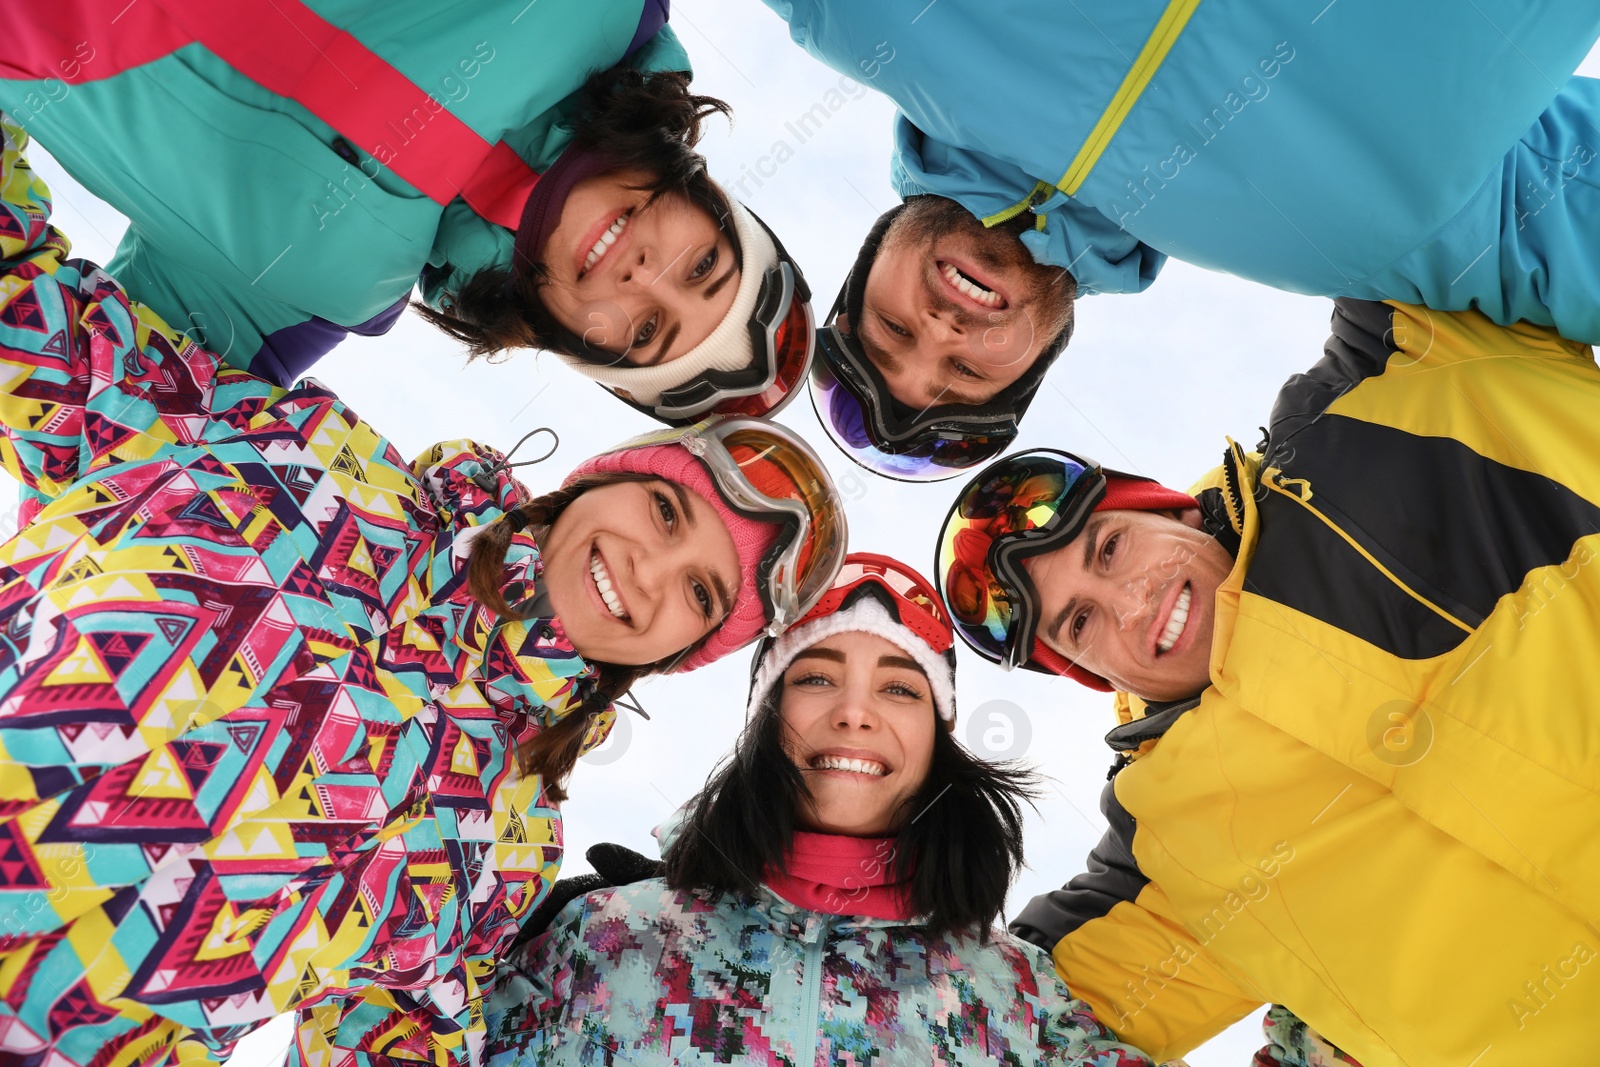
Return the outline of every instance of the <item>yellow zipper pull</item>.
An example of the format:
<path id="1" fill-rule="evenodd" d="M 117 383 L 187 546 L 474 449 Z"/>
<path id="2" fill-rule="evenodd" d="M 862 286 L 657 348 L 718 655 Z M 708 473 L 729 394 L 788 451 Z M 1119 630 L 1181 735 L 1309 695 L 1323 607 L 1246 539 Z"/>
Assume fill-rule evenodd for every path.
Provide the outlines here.
<path id="1" fill-rule="evenodd" d="M 1313 497 L 1313 492 L 1309 480 L 1302 478 L 1286 479 L 1282 477 L 1282 471 L 1277 468 L 1271 468 L 1262 472 L 1262 478 L 1269 486 L 1287 494 L 1295 496 L 1304 503 L 1309 503 Z"/>

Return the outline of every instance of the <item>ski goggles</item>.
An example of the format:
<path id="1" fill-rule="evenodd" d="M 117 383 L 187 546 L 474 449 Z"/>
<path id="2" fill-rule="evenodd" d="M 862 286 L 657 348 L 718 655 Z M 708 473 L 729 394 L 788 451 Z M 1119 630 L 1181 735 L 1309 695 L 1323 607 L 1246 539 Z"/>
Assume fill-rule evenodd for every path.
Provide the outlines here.
<path id="1" fill-rule="evenodd" d="M 1002 397 L 978 406 L 948 404 L 914 409 L 894 400 L 885 381 L 856 335 L 840 326 L 840 315 L 846 312 L 852 282 L 848 275 L 818 336 L 819 357 L 812 367 L 810 390 L 815 411 L 829 436 L 853 461 L 871 471 L 896 480 L 919 482 L 945 480 L 1002 453 L 1017 436 L 1020 413 Z"/>
<path id="2" fill-rule="evenodd" d="M 888 594 L 887 605 L 895 611 L 900 622 L 911 630 L 937 653 L 943 654 L 953 646 L 952 625 L 935 587 L 910 567 L 893 558 L 871 553 L 854 552 L 848 555 L 829 589 L 801 621 L 806 622 L 835 612 L 864 585 L 875 585 Z"/>
<path id="3" fill-rule="evenodd" d="M 660 431 L 629 441 L 623 448 L 639 448 L 678 442 L 700 460 L 730 508 L 752 519 L 770 520 L 777 515 L 781 533 L 760 560 L 757 583 L 768 623 L 767 633 L 775 636 L 801 618 L 827 591 L 841 567 L 847 548 L 847 526 L 843 504 L 823 463 L 803 439 L 779 424 L 755 418 L 714 416 L 688 427 Z"/>
<path id="4" fill-rule="evenodd" d="M 857 464 L 884 477 L 909 482 L 928 482 L 949 479 L 1003 452 L 1018 433 L 1015 415 L 949 405 L 907 413 L 888 394 L 889 389 L 856 340 L 835 325 L 827 325 L 818 336 L 819 355 L 811 369 L 810 393 L 818 418 L 831 440 Z"/>
<path id="5" fill-rule="evenodd" d="M 1027 664 L 1031 658 L 1041 610 L 1036 589 L 1022 565 L 1024 560 L 1066 545 L 1080 533 L 1095 506 L 1104 498 L 1108 481 L 1097 462 L 1055 449 L 1035 449 L 1010 456 L 984 469 L 965 486 L 950 509 L 938 540 L 935 575 L 940 595 L 953 620 L 956 633 L 978 654 L 1008 670 Z"/>

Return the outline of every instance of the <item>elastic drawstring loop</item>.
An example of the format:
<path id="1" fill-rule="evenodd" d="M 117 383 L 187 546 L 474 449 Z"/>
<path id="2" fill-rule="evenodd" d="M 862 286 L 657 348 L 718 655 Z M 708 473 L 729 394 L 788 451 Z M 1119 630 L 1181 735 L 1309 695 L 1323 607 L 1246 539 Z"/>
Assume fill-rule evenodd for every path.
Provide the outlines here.
<path id="1" fill-rule="evenodd" d="M 538 464 L 551 458 L 558 449 L 560 444 L 559 435 L 552 427 L 537 427 L 520 438 L 500 462 L 486 470 L 472 476 L 471 480 L 487 493 L 493 494 L 497 492 L 496 475 L 513 468 Z M 546 453 L 536 458 L 512 463 L 511 459 L 528 440 L 542 433 L 548 434 L 552 440 L 552 444 Z"/>

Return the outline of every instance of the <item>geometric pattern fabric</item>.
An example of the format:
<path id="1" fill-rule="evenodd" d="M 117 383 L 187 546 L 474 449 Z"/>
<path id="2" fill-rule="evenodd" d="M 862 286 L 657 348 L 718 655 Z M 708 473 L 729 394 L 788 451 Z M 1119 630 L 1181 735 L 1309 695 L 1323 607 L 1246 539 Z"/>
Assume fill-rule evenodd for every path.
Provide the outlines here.
<path id="1" fill-rule="evenodd" d="M 0 182 L 0 461 L 47 503 L 34 522 L 0 548 L 0 1046 L 9 1064 L 154 1064 L 194 1055 L 225 1056 L 238 1038 L 284 1010 L 303 1009 L 302 1046 L 312 1061 L 383 1058 L 474 1063 L 482 1046 L 482 1006 L 499 952 L 554 879 L 562 854 L 560 814 L 514 765 L 515 745 L 576 707 L 594 677 L 552 619 L 497 625 L 467 593 L 461 532 L 494 519 L 523 490 L 504 476 L 491 494 L 470 480 L 500 457 L 467 441 L 436 446 L 412 466 L 325 387 L 309 380 L 288 391 L 230 369 L 128 297 L 96 266 L 67 258 L 68 242 L 48 224 L 49 194 L 26 166 L 26 134 L 7 124 Z M 507 580 L 531 582 L 538 573 L 536 546 L 519 533 L 509 554 Z M 601 741 L 609 711 L 589 739 Z"/>

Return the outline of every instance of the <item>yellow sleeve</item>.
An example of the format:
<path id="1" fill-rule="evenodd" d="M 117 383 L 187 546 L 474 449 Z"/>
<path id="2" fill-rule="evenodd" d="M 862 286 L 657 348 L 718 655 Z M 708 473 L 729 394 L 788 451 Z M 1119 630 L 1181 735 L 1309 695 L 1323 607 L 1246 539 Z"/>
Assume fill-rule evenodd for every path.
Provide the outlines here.
<path id="1" fill-rule="evenodd" d="M 1118 901 L 1103 915 L 1083 923 L 1056 943 L 1052 954 L 1058 973 L 1075 995 L 1090 1004 L 1096 1014 L 1122 1041 L 1138 1046 L 1159 1063 L 1183 1055 L 1259 1007 L 1264 999 L 1240 987 L 1179 921 L 1162 890 L 1148 882 L 1133 900 Z"/>

